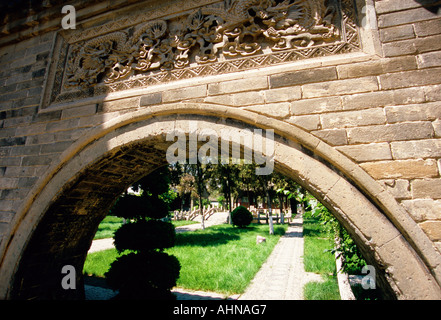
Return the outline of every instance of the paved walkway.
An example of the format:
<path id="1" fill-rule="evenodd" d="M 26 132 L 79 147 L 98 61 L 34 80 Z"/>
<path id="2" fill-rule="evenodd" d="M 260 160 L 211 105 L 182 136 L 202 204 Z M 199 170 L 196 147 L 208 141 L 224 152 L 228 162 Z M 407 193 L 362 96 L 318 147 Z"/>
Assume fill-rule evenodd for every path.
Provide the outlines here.
<path id="1" fill-rule="evenodd" d="M 254 278 L 244 294 L 228 297 L 221 294 L 210 292 L 195 291 L 183 290 L 177 287 L 173 291 L 177 296 L 177 300 L 222 300 L 226 299 L 237 300 L 303 300 L 303 287 L 307 282 L 314 281 L 323 281 L 320 275 L 312 273 L 308 273 L 304 271 L 303 262 L 303 250 L 304 246 L 303 231 L 303 220 L 301 215 L 297 215 L 293 220 L 284 236 L 280 238 L 273 251 Z M 97 287 L 86 286 L 86 299 L 95 300 L 106 300 L 115 294 L 104 287 L 101 292 Z M 103 248 L 113 247 L 113 239 L 103 239 L 103 241 L 98 240 L 94 241 L 89 252 L 104 250 Z M 206 227 L 216 224 L 225 223 L 228 213 L 218 213 L 216 217 L 211 220 L 206 221 Z M 201 224 L 196 224 L 177 228 L 177 232 L 181 232 L 193 230 L 201 228 Z"/>
<path id="2" fill-rule="evenodd" d="M 256 275 L 252 281 L 244 294 L 240 296 L 239 300 L 303 300 L 303 287 L 307 282 L 314 281 L 323 281 L 319 274 L 310 273 L 304 272 L 303 259 L 304 246 L 303 229 L 303 220 L 301 215 L 297 215 L 293 220 L 284 236 L 280 238 L 272 253 Z"/>

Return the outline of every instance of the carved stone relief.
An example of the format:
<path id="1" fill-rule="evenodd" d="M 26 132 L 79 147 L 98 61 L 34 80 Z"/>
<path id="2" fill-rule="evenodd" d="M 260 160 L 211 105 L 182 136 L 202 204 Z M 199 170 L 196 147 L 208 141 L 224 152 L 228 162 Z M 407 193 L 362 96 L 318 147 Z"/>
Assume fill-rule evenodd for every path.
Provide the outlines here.
<path id="1" fill-rule="evenodd" d="M 308 58 L 357 51 L 361 50 L 352 0 L 225 0 L 221 2 L 197 7 L 177 15 L 152 20 L 132 25 L 88 39 L 77 38 L 71 35 L 67 40 L 61 39 L 58 44 L 59 52 L 57 66 L 53 79 L 54 86 L 48 104 L 57 103 L 129 89 L 194 77 L 232 72 L 288 62 Z"/>

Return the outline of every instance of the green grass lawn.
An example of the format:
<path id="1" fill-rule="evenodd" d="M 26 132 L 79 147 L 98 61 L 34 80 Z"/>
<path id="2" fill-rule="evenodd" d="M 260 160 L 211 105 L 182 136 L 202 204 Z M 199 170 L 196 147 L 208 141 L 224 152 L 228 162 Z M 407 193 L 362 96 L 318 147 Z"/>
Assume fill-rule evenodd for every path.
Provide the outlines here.
<path id="1" fill-rule="evenodd" d="M 339 290 L 336 275 L 336 268 L 334 254 L 328 251 L 333 248 L 333 242 L 328 238 L 327 234 L 323 232 L 323 228 L 318 220 L 314 219 L 304 219 L 303 228 L 304 226 L 304 263 L 305 271 L 309 272 L 320 273 L 324 281 L 323 283 L 317 282 L 311 282 L 305 285 L 304 290 L 304 295 L 306 300 L 340 300 Z"/>
<path id="2" fill-rule="evenodd" d="M 243 293 L 250 282 L 270 254 L 281 235 L 285 233 L 287 226 L 275 225 L 275 235 L 269 236 L 268 231 L 268 225 L 261 225 L 253 224 L 243 230 L 229 225 L 220 225 L 196 231 L 177 234 L 177 241 L 174 247 L 166 250 L 169 254 L 176 255 L 181 265 L 180 277 L 176 286 L 188 289 L 212 291 L 228 294 L 234 294 Z M 102 277 L 118 254 L 115 249 L 88 254 L 83 273 Z M 256 235 L 266 236 L 267 241 L 261 244 L 256 245 Z"/>

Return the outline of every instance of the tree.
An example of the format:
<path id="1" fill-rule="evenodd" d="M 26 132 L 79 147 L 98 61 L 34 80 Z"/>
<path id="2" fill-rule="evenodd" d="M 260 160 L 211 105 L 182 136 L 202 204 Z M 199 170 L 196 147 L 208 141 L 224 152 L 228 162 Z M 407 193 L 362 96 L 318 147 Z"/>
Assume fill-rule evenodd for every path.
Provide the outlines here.
<path id="1" fill-rule="evenodd" d="M 169 192 L 169 176 L 168 167 L 163 167 L 140 181 L 132 187 L 136 190 L 142 190 L 140 196 L 126 194 L 118 200 L 112 210 L 115 215 L 128 219 L 129 223 L 123 225 L 115 232 L 114 239 L 115 246 L 119 253 L 123 253 L 127 250 L 133 251 L 122 255 L 114 261 L 106 275 L 107 281 L 112 288 L 119 290 L 119 299 L 174 299 L 175 297 L 170 291 L 179 277 L 180 265 L 176 257 L 163 253 L 164 249 L 174 246 L 176 236 L 173 224 L 160 220 L 168 216 L 168 205 L 163 196 Z"/>

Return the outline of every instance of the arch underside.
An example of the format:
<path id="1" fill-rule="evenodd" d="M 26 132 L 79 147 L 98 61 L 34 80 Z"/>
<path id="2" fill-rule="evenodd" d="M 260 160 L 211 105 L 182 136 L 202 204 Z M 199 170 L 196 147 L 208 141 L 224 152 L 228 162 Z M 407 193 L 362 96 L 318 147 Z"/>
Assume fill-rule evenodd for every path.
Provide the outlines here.
<path id="1" fill-rule="evenodd" d="M 80 290 L 63 290 L 60 285 L 62 276 L 61 269 L 66 264 L 73 265 L 77 271 L 77 289 L 82 287 L 82 268 L 89 248 L 99 223 L 105 216 L 116 198 L 130 185 L 157 168 L 166 164 L 166 152 L 172 141 L 166 141 L 166 133 L 171 130 L 180 129 L 188 133 L 188 124 L 190 120 L 198 124 L 198 131 L 207 128 L 219 130 L 226 128 L 249 129 L 255 128 L 265 129 L 271 126 L 229 118 L 226 114 L 220 113 L 216 116 L 199 114 L 195 109 L 193 114 L 159 114 L 137 121 L 133 119 L 113 128 L 98 138 L 92 139 L 68 161 L 58 168 L 49 183 L 39 194 L 39 198 L 45 198 L 29 208 L 27 215 L 34 215 L 34 227 L 28 231 L 21 245 L 22 257 L 13 267 L 14 280 L 8 293 L 9 297 L 23 299 L 58 299 L 81 298 L 85 294 Z M 374 265 L 377 271 L 377 286 L 381 287 L 385 298 L 439 297 L 439 288 L 420 257 L 405 238 L 363 189 L 330 163 L 294 138 L 282 135 L 275 127 L 275 169 L 298 182 L 327 206 L 353 237 L 362 251 L 369 264 Z M 412 282 L 425 285 L 411 291 Z"/>

